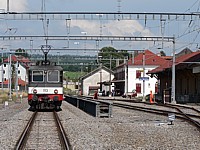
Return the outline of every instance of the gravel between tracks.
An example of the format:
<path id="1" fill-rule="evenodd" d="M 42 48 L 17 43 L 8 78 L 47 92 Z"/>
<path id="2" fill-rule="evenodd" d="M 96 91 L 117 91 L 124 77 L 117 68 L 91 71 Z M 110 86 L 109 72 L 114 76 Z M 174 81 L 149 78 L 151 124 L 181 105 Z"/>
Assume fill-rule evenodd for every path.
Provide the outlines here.
<path id="1" fill-rule="evenodd" d="M 200 136 L 200 133 L 197 129 L 186 122 L 176 119 L 173 125 L 168 125 L 167 117 L 150 114 L 132 110 L 127 110 L 116 107 L 113 108 L 113 118 L 96 118 L 89 115 L 85 113 L 71 105 L 63 101 L 62 111 L 58 113 L 62 121 L 64 127 L 72 145 L 75 150 L 134 150 L 155 149 L 164 150 L 169 149 L 184 150 L 198 150 L 200 146 L 199 140 Z M 9 103 L 9 108 L 6 109 L 1 107 L 0 110 L 0 150 L 8 150 L 13 149 L 18 138 L 32 113 L 28 111 L 28 105 L 26 100 L 24 100 L 23 103 Z"/>
<path id="2" fill-rule="evenodd" d="M 184 150 L 182 149 L 191 150 L 195 150 L 199 149 L 200 145 L 199 141 L 200 133 L 197 129 L 186 122 L 178 119 L 174 120 L 174 125 L 168 125 L 167 117 L 155 115 L 138 111 L 130 110 L 126 110 L 121 108 L 115 107 L 113 109 L 113 118 L 95 118 L 85 113 L 80 110 L 69 104 L 64 102 L 62 106 L 63 111 L 59 113 L 60 118 L 62 118 L 62 122 L 72 145 L 75 150 L 129 150 L 158 149 L 164 150 L 169 149 Z"/>

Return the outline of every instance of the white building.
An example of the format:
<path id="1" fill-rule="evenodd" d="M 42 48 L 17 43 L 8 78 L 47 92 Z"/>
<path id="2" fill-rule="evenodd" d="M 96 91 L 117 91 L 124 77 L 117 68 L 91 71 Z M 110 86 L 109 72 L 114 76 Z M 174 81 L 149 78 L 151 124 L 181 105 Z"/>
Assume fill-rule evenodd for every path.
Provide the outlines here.
<path id="1" fill-rule="evenodd" d="M 106 95 L 109 91 L 110 89 L 112 92 L 113 86 L 111 85 L 110 87 L 108 83 L 113 80 L 114 76 L 114 72 L 107 68 L 108 67 L 102 66 L 89 73 L 82 77 L 81 78 L 81 86 L 82 94 L 85 95 L 93 95 L 97 90 L 100 91 L 105 91 L 105 93 Z"/>
<path id="2" fill-rule="evenodd" d="M 115 84 L 115 88 L 120 90 L 120 91 L 125 93 L 134 91 L 135 89 L 137 93 L 137 96 L 141 96 L 149 94 L 151 90 L 154 94 L 158 92 L 158 85 L 159 87 L 158 79 L 155 77 L 151 77 L 147 75 L 147 72 L 151 70 L 156 68 L 162 64 L 166 62 L 166 60 L 162 57 L 155 54 L 148 50 L 146 50 L 142 53 L 139 53 L 138 55 L 133 58 L 129 59 L 126 63 L 119 66 L 114 70 L 115 74 L 115 81 L 114 79 Z"/>
<path id="3" fill-rule="evenodd" d="M 10 67 L 10 61 L 9 57 L 3 61 L 3 62 L 0 66 L 0 81 L 2 84 L 2 80 L 6 85 L 4 85 L 4 87 L 8 87 L 7 84 L 9 83 L 9 79 L 10 79 L 12 75 L 11 75 L 13 72 L 13 68 L 14 70 L 14 74 L 15 78 L 17 74 L 18 79 L 18 85 L 20 85 L 24 86 L 24 85 L 27 81 L 27 69 L 28 65 L 30 62 L 29 60 L 21 56 L 17 56 L 13 55 L 11 57 L 11 64 L 12 64 Z"/>

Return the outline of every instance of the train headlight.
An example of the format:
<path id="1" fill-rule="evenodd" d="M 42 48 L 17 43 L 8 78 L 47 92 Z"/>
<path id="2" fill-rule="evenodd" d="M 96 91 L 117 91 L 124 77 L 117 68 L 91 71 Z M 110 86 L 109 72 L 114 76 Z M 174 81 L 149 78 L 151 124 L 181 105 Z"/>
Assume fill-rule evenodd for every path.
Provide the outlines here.
<path id="1" fill-rule="evenodd" d="M 33 93 L 36 94 L 37 92 L 36 88 L 35 90 L 34 88 Z"/>
<path id="2" fill-rule="evenodd" d="M 58 90 L 56 88 L 54 91 L 55 94 L 58 94 Z"/>

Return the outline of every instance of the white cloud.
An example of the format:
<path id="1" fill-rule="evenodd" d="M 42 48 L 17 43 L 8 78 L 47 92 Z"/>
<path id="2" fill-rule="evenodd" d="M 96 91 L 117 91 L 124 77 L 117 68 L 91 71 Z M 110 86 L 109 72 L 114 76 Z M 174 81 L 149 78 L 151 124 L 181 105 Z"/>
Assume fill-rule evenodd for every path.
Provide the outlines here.
<path id="1" fill-rule="evenodd" d="M 27 0 L 9 0 L 9 11 L 12 11 L 10 12 L 15 11 L 25 11 L 27 7 Z M 0 9 L 2 9 L 6 11 L 7 11 L 7 0 L 0 0 Z"/>
<path id="2" fill-rule="evenodd" d="M 127 35 L 126 36 L 151 36 L 154 34 L 149 31 L 151 30 L 145 29 L 138 21 L 130 20 L 132 21 L 127 20 L 121 21 L 111 21 L 104 23 L 103 22 L 100 26 L 100 22 L 96 21 L 91 21 L 83 20 L 81 21 L 72 21 L 71 23 L 71 27 L 76 27 L 80 28 L 80 30 L 86 31 L 88 35 L 99 35 L 101 31 L 102 36 L 103 35 L 123 36 Z"/>

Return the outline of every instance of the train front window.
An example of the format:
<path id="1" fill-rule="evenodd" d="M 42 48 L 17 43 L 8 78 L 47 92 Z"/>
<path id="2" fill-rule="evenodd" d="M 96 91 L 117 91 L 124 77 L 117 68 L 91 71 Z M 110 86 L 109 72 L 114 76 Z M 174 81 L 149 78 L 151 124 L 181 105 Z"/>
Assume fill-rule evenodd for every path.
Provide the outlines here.
<path id="1" fill-rule="evenodd" d="M 44 81 L 43 76 L 44 78 L 43 73 L 43 71 L 32 71 L 32 81 L 35 82 L 43 82 Z"/>
<path id="2" fill-rule="evenodd" d="M 47 75 L 48 82 L 59 82 L 59 71 L 57 70 L 49 70 L 48 73 L 48 77 Z"/>

